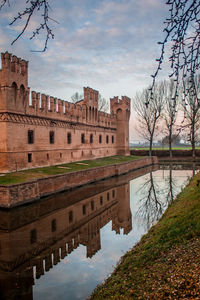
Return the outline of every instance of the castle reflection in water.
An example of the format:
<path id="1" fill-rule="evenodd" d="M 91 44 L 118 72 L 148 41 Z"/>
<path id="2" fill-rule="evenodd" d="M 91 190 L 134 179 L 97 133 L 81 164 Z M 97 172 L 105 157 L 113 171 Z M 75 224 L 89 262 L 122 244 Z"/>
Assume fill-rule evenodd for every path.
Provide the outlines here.
<path id="1" fill-rule="evenodd" d="M 122 228 L 124 234 L 128 234 L 132 228 L 132 219 L 130 207 L 130 200 L 129 183 L 130 179 L 141 175 L 150 171 L 150 167 L 122 176 L 102 181 L 94 185 L 90 185 L 73 190 L 69 192 L 62 193 L 43 199 L 39 202 L 10 210 L 0 210 L 0 287 L 2 299 L 33 299 L 32 287 L 34 284 L 34 280 L 39 278 L 47 272 L 57 264 L 81 244 L 87 247 L 86 256 L 91 257 L 101 248 L 100 229 L 109 222 L 112 221 L 112 229 L 118 234 Z"/>
<path id="2" fill-rule="evenodd" d="M 100 231 L 108 222 L 112 221 L 112 230 L 118 234 L 123 231 L 123 234 L 128 234 L 132 229 L 132 217 L 130 207 L 130 180 L 148 173 L 147 182 L 145 178 L 141 187 L 139 204 L 137 213 L 134 213 L 134 221 L 136 216 L 143 217 L 143 224 L 145 219 L 150 220 L 150 226 L 159 219 L 166 207 L 166 203 L 171 203 L 176 187 L 172 177 L 172 169 L 179 169 L 178 165 L 170 164 L 172 165 L 155 166 L 142 169 L 117 177 L 102 181 L 45 198 L 31 204 L 8 210 L 4 209 L 0 210 L 0 300 L 13 300 L 17 299 L 28 300 L 33 299 L 33 288 L 34 282 L 56 265 L 70 253 L 80 245 L 86 246 L 86 256 L 90 258 L 101 249 L 101 240 Z M 153 179 L 152 172 L 159 169 L 169 169 L 169 190 L 164 197 L 166 198 L 163 203 L 161 198 L 152 197 L 150 190 L 155 191 L 157 186 Z M 192 164 L 193 175 L 198 167 Z M 155 205 L 159 202 L 160 210 L 155 210 Z M 189 170 L 188 166 L 184 165 L 181 169 Z"/>

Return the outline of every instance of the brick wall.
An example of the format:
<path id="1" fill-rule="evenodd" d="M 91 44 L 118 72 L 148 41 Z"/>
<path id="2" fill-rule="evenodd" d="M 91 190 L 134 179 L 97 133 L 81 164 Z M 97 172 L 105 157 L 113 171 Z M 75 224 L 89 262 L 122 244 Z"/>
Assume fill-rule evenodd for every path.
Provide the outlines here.
<path id="1" fill-rule="evenodd" d="M 157 157 L 146 158 L 130 162 L 119 164 L 95 168 L 74 172 L 58 175 L 50 176 L 46 178 L 43 178 L 25 183 L 20 184 L 16 184 L 8 186 L 0 186 L 0 194 L 5 195 L 2 197 L 0 197 L 0 207 L 10 207 L 15 206 L 38 199 L 43 196 L 50 195 L 50 194 L 69 189 L 75 187 L 107 178 L 120 175 L 128 172 L 134 170 L 157 163 Z"/>

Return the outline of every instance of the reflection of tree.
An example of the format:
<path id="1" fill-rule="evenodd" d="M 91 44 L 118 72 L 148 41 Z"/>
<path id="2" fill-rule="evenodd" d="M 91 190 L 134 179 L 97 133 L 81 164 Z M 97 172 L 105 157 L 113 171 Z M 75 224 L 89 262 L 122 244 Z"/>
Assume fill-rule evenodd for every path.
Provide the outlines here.
<path id="1" fill-rule="evenodd" d="M 140 205 L 138 210 L 136 214 L 136 217 L 142 220 L 145 225 L 147 230 L 160 219 L 160 218 L 169 204 L 173 201 L 175 196 L 173 196 L 177 194 L 176 188 L 178 187 L 173 179 L 172 166 L 171 164 L 169 167 L 169 175 L 165 181 L 165 185 L 162 187 L 156 180 L 151 171 L 149 176 L 141 187 L 138 193 L 140 193 L 141 197 L 139 201 Z"/>

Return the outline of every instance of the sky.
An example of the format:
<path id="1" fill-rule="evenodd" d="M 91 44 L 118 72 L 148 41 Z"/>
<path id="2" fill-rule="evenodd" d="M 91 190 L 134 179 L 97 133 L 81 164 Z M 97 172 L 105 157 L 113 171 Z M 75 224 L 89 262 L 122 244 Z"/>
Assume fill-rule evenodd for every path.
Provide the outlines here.
<path id="1" fill-rule="evenodd" d="M 43 49 L 44 37 L 41 33 L 37 39 L 29 39 L 33 31 L 41 21 L 39 14 L 33 17 L 25 34 L 11 46 L 11 42 L 16 38 L 22 28 L 23 20 L 11 26 L 9 24 L 17 14 L 17 12 L 23 10 L 26 0 L 10 0 L 10 7 L 6 6 L 0 11 L 0 48 L 1 52 L 7 51 L 29 61 L 29 85 L 31 89 L 40 92 L 69 101 L 72 95 L 76 92 L 82 93 L 84 86 L 88 86 L 99 91 L 104 98 L 109 99 L 109 97 L 126 95 L 132 99 L 136 92 L 141 90 L 150 84 L 156 67 L 155 59 L 159 57 L 161 47 L 156 43 L 163 40 L 163 23 L 168 13 L 168 8 L 163 0 L 64 0 L 60 1 L 50 0 L 50 17 L 58 22 L 51 21 L 50 25 L 56 37 L 48 43 L 48 48 L 44 53 L 31 51 Z M 132 116 L 131 123 L 135 122 Z"/>

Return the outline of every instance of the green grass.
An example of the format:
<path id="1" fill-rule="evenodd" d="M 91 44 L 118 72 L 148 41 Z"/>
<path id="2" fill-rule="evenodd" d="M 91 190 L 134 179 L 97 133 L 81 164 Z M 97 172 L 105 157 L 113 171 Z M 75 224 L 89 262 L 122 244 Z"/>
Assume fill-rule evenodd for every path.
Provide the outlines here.
<path id="1" fill-rule="evenodd" d="M 190 244 L 188 242 L 200 237 L 200 187 L 197 187 L 197 180 L 200 180 L 200 174 L 197 174 L 177 198 L 169 207 L 159 222 L 154 226 L 150 230 L 141 240 L 135 248 L 127 253 L 123 258 L 121 263 L 117 267 L 112 275 L 108 279 L 104 285 L 98 287 L 94 292 L 91 299 L 144 299 L 144 292 L 152 287 L 155 278 L 164 278 L 168 275 L 160 271 L 166 270 L 165 264 L 166 256 L 162 263 L 158 262 L 160 258 L 174 247 L 186 247 Z M 158 297 L 152 299 L 162 299 Z M 151 274 L 153 270 L 155 274 Z"/>
<path id="2" fill-rule="evenodd" d="M 68 163 L 60 165 L 48 167 L 44 167 L 20 171 L 7 174 L 2 174 L 2 176 L 0 176 L 0 184 L 2 185 L 6 185 L 25 182 L 28 181 L 52 175 L 62 174 L 86 169 L 92 168 L 109 165 L 127 162 L 138 159 L 142 158 L 144 157 L 134 156 L 113 156 L 111 157 L 106 157 L 93 160 L 84 160 L 84 161 Z"/>

